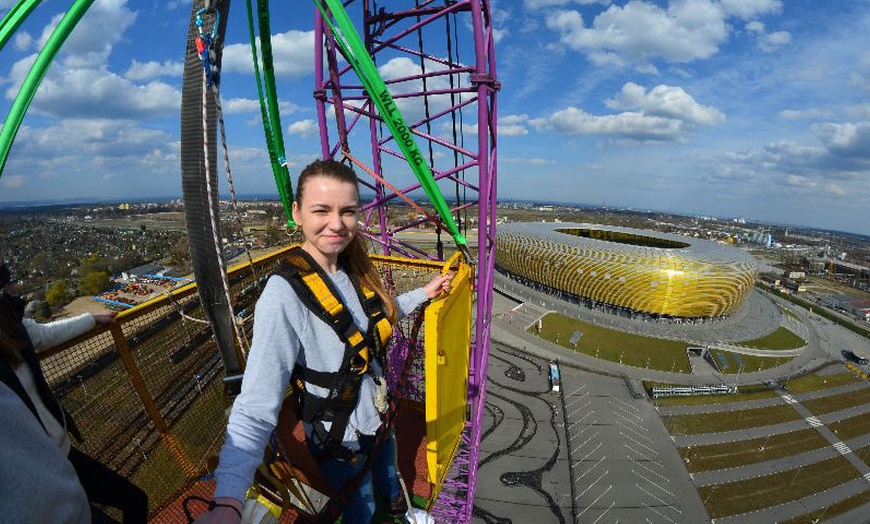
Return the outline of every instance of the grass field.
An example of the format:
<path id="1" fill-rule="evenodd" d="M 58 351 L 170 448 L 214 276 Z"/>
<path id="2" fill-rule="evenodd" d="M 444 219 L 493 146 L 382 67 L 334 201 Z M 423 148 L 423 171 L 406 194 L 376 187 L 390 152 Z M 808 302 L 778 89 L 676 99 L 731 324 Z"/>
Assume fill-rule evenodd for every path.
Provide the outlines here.
<path id="1" fill-rule="evenodd" d="M 806 344 L 805 341 L 784 327 L 779 327 L 777 330 L 764 337 L 756 339 L 740 342 L 741 345 L 753 348 L 773 350 L 787 350 L 803 348 Z"/>
<path id="2" fill-rule="evenodd" d="M 691 373 L 686 350 L 687 344 L 683 342 L 646 337 L 616 331 L 554 313 L 550 313 L 542 318 L 542 329 L 538 331 L 536 326 L 530 327 L 530 332 L 564 347 L 595 357 L 636 367 L 683 373 Z M 579 331 L 582 335 L 576 346 L 570 343 L 571 336 Z"/>
<path id="3" fill-rule="evenodd" d="M 815 415 L 820 415 L 830 413 L 865 404 L 870 403 L 870 387 L 857 390 L 801 402 L 805 407 Z"/>
<path id="4" fill-rule="evenodd" d="M 831 488 L 858 477 L 859 473 L 843 456 L 837 456 L 830 459 L 798 468 L 769 475 L 729 483 L 699 487 L 699 493 L 707 508 L 711 518 L 719 518 L 731 515 L 736 515 L 796 500 Z"/>
<path id="5" fill-rule="evenodd" d="M 855 383 L 861 380 L 851 372 L 844 372 L 840 373 L 826 375 L 810 374 L 787 381 L 782 385 L 790 392 L 796 394 L 836 387 Z"/>
<path id="6" fill-rule="evenodd" d="M 861 414 L 843 420 L 827 424 L 828 428 L 838 436 L 841 440 L 845 441 L 870 433 L 870 417 L 866 414 Z"/>
<path id="7" fill-rule="evenodd" d="M 870 502 L 870 491 L 866 491 L 847 498 L 839 502 L 816 511 L 782 522 L 781 524 L 814 524 L 834 517 Z"/>
<path id="8" fill-rule="evenodd" d="M 664 416 L 663 420 L 669 432 L 673 435 L 688 435 L 729 431 L 775 424 L 797 420 L 802 418 L 790 405 L 776 405 L 767 407 L 735 411 L 725 411 L 697 414 Z"/>
<path id="9" fill-rule="evenodd" d="M 803 430 L 760 438 L 717 444 L 680 448 L 680 453 L 690 472 L 696 472 L 729 468 L 762 462 L 799 454 L 808 451 L 830 445 L 815 429 L 811 428 Z"/>

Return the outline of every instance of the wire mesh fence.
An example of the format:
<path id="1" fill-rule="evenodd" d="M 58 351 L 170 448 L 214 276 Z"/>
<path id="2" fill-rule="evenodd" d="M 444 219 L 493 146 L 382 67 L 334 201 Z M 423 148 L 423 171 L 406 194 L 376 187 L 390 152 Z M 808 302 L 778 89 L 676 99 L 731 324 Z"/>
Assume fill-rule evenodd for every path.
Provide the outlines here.
<path id="1" fill-rule="evenodd" d="M 208 498 L 214 486 L 209 471 L 222 442 L 229 403 L 222 384 L 224 368 L 208 322 L 204 320 L 195 284 L 190 284 L 119 314 L 117 325 L 99 327 L 41 355 L 44 372 L 55 393 L 77 423 L 85 440 L 77 445 L 81 450 L 132 480 L 148 494 L 152 522 L 185 522 L 181 500 L 192 493 Z M 400 397 L 419 403 L 423 400 L 423 329 L 413 327 L 421 321 L 413 314 L 402 321 L 395 333 L 388 367 L 405 371 L 395 377 L 395 387 L 401 386 Z M 254 260 L 254 270 L 246 263 L 228 271 L 234 312 L 245 338 L 252 332 L 254 304 L 274 267 L 288 247 Z M 373 257 L 374 262 L 396 294 L 420 287 L 440 271 L 440 263 Z"/>

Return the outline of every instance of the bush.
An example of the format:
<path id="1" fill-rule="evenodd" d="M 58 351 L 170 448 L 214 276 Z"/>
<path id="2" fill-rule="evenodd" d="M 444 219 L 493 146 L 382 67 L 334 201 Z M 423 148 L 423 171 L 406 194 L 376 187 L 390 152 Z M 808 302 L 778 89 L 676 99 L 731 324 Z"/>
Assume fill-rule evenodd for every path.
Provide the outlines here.
<path id="1" fill-rule="evenodd" d="M 92 296 L 100 293 L 110 287 L 109 273 L 105 271 L 91 271 L 84 275 L 84 277 L 80 280 L 78 288 L 79 295 L 84 296 Z"/>
<path id="2" fill-rule="evenodd" d="M 68 283 L 64 280 L 57 280 L 50 285 L 45 294 L 45 301 L 52 307 L 58 307 L 67 303 L 70 298 L 70 291 Z"/>

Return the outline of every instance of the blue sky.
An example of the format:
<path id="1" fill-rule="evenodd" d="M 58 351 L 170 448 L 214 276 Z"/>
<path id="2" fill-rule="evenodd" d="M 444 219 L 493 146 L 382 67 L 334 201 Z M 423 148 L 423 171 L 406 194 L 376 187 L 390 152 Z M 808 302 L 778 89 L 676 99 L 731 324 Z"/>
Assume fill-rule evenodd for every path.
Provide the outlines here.
<path id="1" fill-rule="evenodd" d="M 499 197 L 589 203 L 825 227 L 870 235 L 870 49 L 866 32 L 870 24 L 870 1 L 688 0 L 680 1 L 498 0 L 493 3 L 498 38 L 499 114 Z M 97 0 L 56 59 L 25 119 L 0 182 L 0 202 L 71 198 L 134 198 L 180 195 L 178 116 L 183 52 L 190 2 Z M 277 72 L 288 155 L 293 167 L 301 166 L 319 152 L 313 101 L 313 3 L 274 2 L 272 20 Z M 222 87 L 236 187 L 241 193 L 275 193 L 262 134 L 247 41 L 244 3 L 236 0 L 232 8 Z M 45 0 L 0 54 L 0 115 L 4 116 L 44 39 L 69 2 Z M 0 13 L 7 13 L 12 0 L 0 0 Z"/>

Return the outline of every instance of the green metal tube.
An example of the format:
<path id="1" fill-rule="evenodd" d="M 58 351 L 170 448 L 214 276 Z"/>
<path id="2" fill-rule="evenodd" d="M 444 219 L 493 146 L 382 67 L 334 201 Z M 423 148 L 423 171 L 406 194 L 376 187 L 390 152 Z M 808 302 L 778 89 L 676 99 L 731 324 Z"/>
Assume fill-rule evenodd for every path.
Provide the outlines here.
<path id="1" fill-rule="evenodd" d="M 336 37 L 336 41 L 360 79 L 398 145 L 430 200 L 458 246 L 467 246 L 467 241 L 459 230 L 448 205 L 440 189 L 435 181 L 430 167 L 424 158 L 404 118 L 398 109 L 392 96 L 358 34 L 340 0 L 315 0 L 317 6 Z M 329 15 L 330 11 L 334 19 L 334 23 Z"/>
<path id="2" fill-rule="evenodd" d="M 272 77 L 272 90 L 269 94 L 269 106 L 264 97 L 263 84 L 261 80 L 253 18 L 252 0 L 247 0 L 246 5 L 254 72 L 260 106 L 265 139 L 270 160 L 270 164 L 287 221 L 287 228 L 295 228 L 295 223 L 292 218 L 291 205 L 293 192 L 288 170 L 286 164 L 282 165 L 278 158 L 284 157 L 283 133 L 280 136 L 280 150 L 275 141 L 270 109 L 273 105 L 277 114 L 277 99 L 274 89 L 274 73 Z M 258 5 L 258 13 L 265 13 L 268 17 L 268 0 L 259 0 Z M 273 71 L 270 33 L 268 39 L 269 52 L 267 57 L 270 61 L 268 69 Z M 264 69 L 266 69 L 266 53 L 263 52 Z M 280 125 L 280 114 L 278 112 L 278 131 L 281 132 Z M 268 18 L 265 23 L 268 31 Z M 263 43 L 264 51 L 267 45 Z"/>
<path id="3" fill-rule="evenodd" d="M 0 51 L 4 47 L 8 40 L 35 7 L 39 4 L 40 0 L 20 0 L 6 15 L 0 23 Z"/>
<path id="4" fill-rule="evenodd" d="M 0 134 L 0 177 L 1 177 L 13 142 L 26 112 L 40 84 L 58 51 L 82 17 L 93 4 L 94 0 L 77 0 L 70 8 L 61 20 L 38 55 L 22 85 L 21 89 L 13 102 Z"/>

